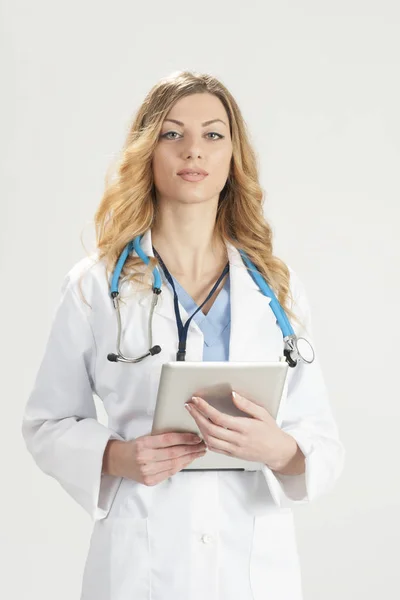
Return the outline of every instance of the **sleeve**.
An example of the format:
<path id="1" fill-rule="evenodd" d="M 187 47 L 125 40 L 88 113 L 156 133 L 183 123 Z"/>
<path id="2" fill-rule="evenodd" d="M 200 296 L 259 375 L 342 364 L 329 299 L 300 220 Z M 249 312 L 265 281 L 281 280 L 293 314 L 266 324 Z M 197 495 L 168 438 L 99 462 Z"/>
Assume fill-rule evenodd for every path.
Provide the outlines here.
<path id="1" fill-rule="evenodd" d="M 332 412 L 313 337 L 309 303 L 303 286 L 290 268 L 292 274 L 296 279 L 294 301 L 298 308 L 298 315 L 304 326 L 297 329 L 296 334 L 306 338 L 314 347 L 315 359 L 311 364 L 300 362 L 293 369 L 289 367 L 289 375 L 287 382 L 287 396 L 284 402 L 280 427 L 294 438 L 305 457 L 305 473 L 297 475 L 286 475 L 275 472 L 264 464 L 262 468 L 273 499 L 278 506 L 290 507 L 296 504 L 308 503 L 330 491 L 343 470 L 345 454 L 345 449 L 339 438 L 338 430 Z"/>
<path id="2" fill-rule="evenodd" d="M 109 439 L 123 439 L 120 435 L 99 423 L 93 396 L 96 355 L 95 341 L 84 305 L 73 288 L 68 274 L 62 286 L 61 299 L 54 315 L 50 333 L 35 383 L 26 405 L 22 422 L 22 434 L 28 450 L 41 470 L 55 479 L 89 514 L 95 520 L 106 518 L 122 479 L 102 473 L 103 454 Z"/>

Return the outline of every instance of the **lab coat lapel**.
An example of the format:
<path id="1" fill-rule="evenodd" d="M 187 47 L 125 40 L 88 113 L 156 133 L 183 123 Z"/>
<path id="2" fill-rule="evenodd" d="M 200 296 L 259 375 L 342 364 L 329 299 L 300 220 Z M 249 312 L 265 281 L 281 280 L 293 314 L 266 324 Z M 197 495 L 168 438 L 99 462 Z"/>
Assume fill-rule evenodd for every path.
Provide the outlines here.
<path id="1" fill-rule="evenodd" d="M 268 340 L 276 339 L 276 330 L 280 333 L 279 327 L 276 323 L 276 318 L 270 307 L 271 299 L 263 294 L 248 272 L 239 252 L 231 243 L 226 242 L 230 266 L 231 312 L 231 327 L 229 351 L 229 361 L 255 361 L 268 360 L 272 355 L 267 356 Z"/>
<path id="2" fill-rule="evenodd" d="M 229 348 L 229 361 L 237 361 L 278 360 L 281 349 L 282 334 L 270 305 L 271 299 L 263 294 L 248 272 L 239 252 L 230 242 L 226 242 L 228 256 L 230 267 L 231 330 Z M 164 283 L 154 313 L 174 322 L 174 331 L 176 331 L 176 325 L 173 294 L 168 285 Z M 151 231 L 150 229 L 142 236 L 141 247 L 147 256 L 154 256 L 152 246 Z M 152 292 L 141 296 L 139 303 L 147 312 L 150 308 Z M 189 316 L 181 304 L 179 305 L 180 313 L 184 324 Z M 190 327 L 202 333 L 193 319 L 189 329 L 188 344 L 189 348 Z M 156 330 L 153 339 L 158 339 Z"/>

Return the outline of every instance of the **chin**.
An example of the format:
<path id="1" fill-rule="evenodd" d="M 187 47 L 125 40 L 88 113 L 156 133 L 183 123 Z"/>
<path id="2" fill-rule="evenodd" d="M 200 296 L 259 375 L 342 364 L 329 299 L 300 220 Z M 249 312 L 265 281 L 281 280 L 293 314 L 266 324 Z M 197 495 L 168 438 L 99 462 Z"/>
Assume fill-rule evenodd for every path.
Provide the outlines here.
<path id="1" fill-rule="evenodd" d="M 193 193 L 194 194 L 186 193 L 185 195 L 179 194 L 169 196 L 168 203 L 189 204 L 205 203 L 211 200 L 211 196 L 206 196 Z"/>
<path id="2" fill-rule="evenodd" d="M 197 204 L 204 203 L 208 202 L 212 200 L 210 197 L 202 197 L 195 196 L 191 197 L 186 197 L 179 200 L 183 204 Z"/>

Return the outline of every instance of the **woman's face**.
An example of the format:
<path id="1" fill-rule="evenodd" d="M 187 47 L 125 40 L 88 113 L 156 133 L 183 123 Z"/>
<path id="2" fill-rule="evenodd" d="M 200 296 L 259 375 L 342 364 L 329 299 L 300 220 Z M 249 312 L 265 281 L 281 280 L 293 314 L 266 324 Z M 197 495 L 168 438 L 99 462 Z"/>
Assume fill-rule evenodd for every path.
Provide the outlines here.
<path id="1" fill-rule="evenodd" d="M 232 144 L 227 113 L 220 99 L 210 93 L 198 93 L 182 98 L 175 103 L 164 120 L 152 162 L 154 181 L 158 200 L 185 203 L 197 203 L 213 199 L 218 200 L 219 195 L 225 184 L 229 173 L 232 154 Z M 184 168 L 195 169 L 202 169 L 209 174 L 199 181 L 189 181 L 177 174 Z"/>

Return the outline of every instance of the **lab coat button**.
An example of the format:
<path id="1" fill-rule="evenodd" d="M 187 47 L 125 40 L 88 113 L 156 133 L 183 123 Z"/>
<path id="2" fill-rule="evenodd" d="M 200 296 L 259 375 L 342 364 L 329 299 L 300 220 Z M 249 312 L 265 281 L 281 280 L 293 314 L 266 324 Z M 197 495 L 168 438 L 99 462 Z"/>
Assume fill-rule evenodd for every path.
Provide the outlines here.
<path id="1" fill-rule="evenodd" d="M 211 535 L 207 534 L 203 534 L 201 538 L 201 541 L 206 544 L 207 543 L 212 543 L 213 541 L 213 537 Z"/>

